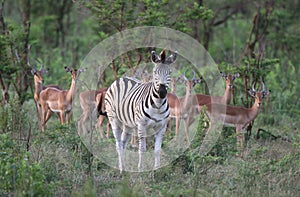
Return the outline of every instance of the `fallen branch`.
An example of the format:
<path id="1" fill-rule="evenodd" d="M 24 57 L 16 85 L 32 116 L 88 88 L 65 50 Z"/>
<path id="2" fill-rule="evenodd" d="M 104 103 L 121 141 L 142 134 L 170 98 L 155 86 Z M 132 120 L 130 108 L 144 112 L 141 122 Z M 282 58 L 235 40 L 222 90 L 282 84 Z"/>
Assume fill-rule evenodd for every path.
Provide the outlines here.
<path id="1" fill-rule="evenodd" d="M 287 137 L 283 137 L 280 135 L 277 136 L 266 130 L 261 128 L 260 127 L 257 131 L 256 139 L 260 139 L 260 135 L 261 131 L 268 134 L 269 135 L 275 140 L 280 139 L 283 141 L 286 141 L 292 143 L 292 140 L 288 139 Z"/>

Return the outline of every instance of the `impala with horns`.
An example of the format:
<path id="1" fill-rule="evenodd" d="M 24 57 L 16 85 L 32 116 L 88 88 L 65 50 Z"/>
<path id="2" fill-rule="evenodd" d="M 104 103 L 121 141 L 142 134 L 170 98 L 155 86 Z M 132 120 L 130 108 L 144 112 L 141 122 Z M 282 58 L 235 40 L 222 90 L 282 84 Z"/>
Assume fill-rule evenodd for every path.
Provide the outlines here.
<path id="1" fill-rule="evenodd" d="M 258 115 L 259 111 L 263 104 L 263 99 L 269 95 L 270 91 L 265 89 L 265 85 L 262 81 L 262 90 L 258 92 L 255 88 L 255 83 L 252 84 L 252 89 L 248 93 L 256 100 L 251 108 L 240 107 L 236 106 L 226 106 L 216 103 L 212 103 L 208 104 L 206 112 L 210 120 L 217 121 L 224 121 L 225 126 L 235 127 L 236 129 L 237 144 L 237 148 L 241 150 L 240 156 L 243 158 L 244 154 L 245 138 L 243 131 L 247 125 L 255 119 Z"/>
<path id="2" fill-rule="evenodd" d="M 181 108 L 181 116 L 184 120 L 185 125 L 185 132 L 186 138 L 188 143 L 190 143 L 189 136 L 189 127 L 194 121 L 195 120 L 194 117 L 198 112 L 197 107 L 197 99 L 193 93 L 195 85 L 201 83 L 201 78 L 196 78 L 196 74 L 194 70 L 193 71 L 193 77 L 190 81 L 186 76 L 186 70 L 183 76 L 182 74 L 182 78 L 186 87 L 186 96 L 179 99 Z"/>
<path id="3" fill-rule="evenodd" d="M 203 106 L 212 102 L 217 103 L 229 105 L 230 103 L 234 86 L 233 84 L 235 79 L 239 77 L 240 76 L 239 73 L 233 74 L 228 74 L 228 75 L 222 72 L 221 71 L 221 76 L 225 79 L 226 85 L 226 87 L 225 92 L 223 96 L 214 96 L 202 94 L 196 94 L 200 111 Z"/>
<path id="4" fill-rule="evenodd" d="M 53 85 L 53 84 L 46 86 L 44 86 L 44 78 L 43 76 L 48 73 L 49 69 L 44 69 L 44 65 L 42 65 L 40 69 L 37 69 L 35 66 L 31 65 L 28 61 L 28 66 L 32 67 L 31 73 L 34 77 L 35 90 L 34 95 L 34 99 L 36 104 L 38 116 L 38 122 L 40 127 L 41 125 L 41 114 L 42 114 L 41 110 L 41 106 L 39 102 L 40 94 L 41 91 L 49 87 L 55 88 L 58 89 L 62 89 L 57 85 Z"/>
<path id="5" fill-rule="evenodd" d="M 68 124 L 70 120 L 75 94 L 77 81 L 80 74 L 81 73 L 85 71 L 87 69 L 72 69 L 68 67 L 65 67 L 66 72 L 70 72 L 72 76 L 72 81 L 69 90 L 61 90 L 54 88 L 49 87 L 44 90 L 40 93 L 40 102 L 42 110 L 42 131 L 45 131 L 45 126 L 50 117 L 52 112 L 58 112 L 60 115 L 60 120 L 61 124 L 65 124 L 65 117 L 66 119 L 67 124 Z"/>

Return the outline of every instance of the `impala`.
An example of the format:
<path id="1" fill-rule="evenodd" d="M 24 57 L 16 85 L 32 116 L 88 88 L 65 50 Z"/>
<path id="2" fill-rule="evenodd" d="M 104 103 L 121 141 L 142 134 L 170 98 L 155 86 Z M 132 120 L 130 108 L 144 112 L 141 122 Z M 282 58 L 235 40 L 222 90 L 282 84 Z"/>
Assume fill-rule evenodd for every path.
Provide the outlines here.
<path id="1" fill-rule="evenodd" d="M 181 77 L 176 77 L 178 78 L 172 78 L 171 81 L 171 92 L 167 94 L 169 106 L 170 108 L 170 113 L 168 125 L 169 130 L 171 130 L 172 126 L 172 119 L 175 118 L 176 124 L 176 135 L 174 136 L 178 136 L 179 132 L 180 122 L 181 111 L 179 98 L 177 97 L 176 92 L 176 85 L 180 78 Z"/>
<path id="2" fill-rule="evenodd" d="M 197 100 L 195 96 L 194 97 L 193 92 L 195 85 L 201 83 L 201 79 L 199 77 L 197 80 L 196 75 L 196 74 L 193 70 L 194 75 L 192 79 L 190 80 L 186 77 L 186 73 L 184 73 L 183 77 L 182 77 L 185 83 L 186 89 L 186 93 L 185 97 L 179 98 L 181 109 L 181 116 L 184 120 L 185 124 L 185 132 L 186 138 L 188 143 L 190 143 L 189 138 L 189 127 L 194 121 L 194 116 L 197 112 L 197 104 Z"/>
<path id="3" fill-rule="evenodd" d="M 92 117 L 93 119 L 93 114 L 98 104 L 99 100 L 97 101 L 98 94 L 99 95 L 101 95 L 106 92 L 107 88 L 103 88 L 99 90 L 89 90 L 82 92 L 79 94 L 80 104 L 81 107 L 83 112 L 78 121 L 78 127 L 80 131 L 83 131 L 83 133 L 86 133 L 86 128 L 84 124 L 89 119 L 90 121 Z M 103 137 L 102 135 L 102 131 L 101 133 L 101 137 Z"/>
<path id="4" fill-rule="evenodd" d="M 198 100 L 198 104 L 200 109 L 205 105 L 211 103 L 211 102 L 225 104 L 230 104 L 232 94 L 233 86 L 234 88 L 233 84 L 234 80 L 240 76 L 239 73 L 226 75 L 226 74 L 221 72 L 221 76 L 225 79 L 226 85 L 226 87 L 225 92 L 223 96 L 213 96 L 202 94 L 196 94 L 197 100 Z"/>
<path id="5" fill-rule="evenodd" d="M 221 104 L 215 103 L 211 103 L 207 105 L 207 109 L 206 111 L 208 116 L 210 120 L 214 120 L 221 121 L 224 119 L 224 122 L 225 126 L 236 127 L 237 147 L 241 149 L 241 154 L 239 155 L 243 158 L 244 154 L 244 150 L 245 138 L 244 133 L 242 132 L 245 127 L 256 118 L 262 105 L 263 105 L 263 99 L 269 95 L 271 91 L 266 91 L 264 82 L 262 82 L 262 90 L 258 91 L 254 89 L 255 85 L 253 83 L 251 91 L 250 89 L 249 91 L 249 95 L 251 95 L 254 99 L 255 97 L 255 102 L 251 108 L 247 108 L 235 106 L 225 106 Z M 227 109 L 225 110 L 222 109 Z"/>
<path id="6" fill-rule="evenodd" d="M 67 125 L 69 123 L 71 115 L 75 93 L 75 91 L 77 80 L 81 72 L 83 72 L 87 69 L 70 69 L 69 67 L 65 67 L 66 72 L 70 72 L 72 75 L 72 82 L 69 90 L 60 90 L 55 88 L 49 87 L 44 90 L 40 93 L 40 102 L 42 110 L 42 131 L 45 131 L 45 126 L 50 117 L 52 112 L 58 112 L 60 115 L 60 120 L 61 124 L 64 124 L 66 118 Z"/>
<path id="7" fill-rule="evenodd" d="M 38 70 L 35 66 L 31 66 L 29 62 L 28 61 L 28 66 L 32 67 L 32 68 L 31 72 L 34 77 L 35 90 L 34 95 L 34 99 L 36 104 L 38 115 L 38 122 L 40 126 L 41 124 L 41 106 L 39 102 L 40 94 L 40 92 L 48 87 L 56 88 L 57 89 L 61 89 L 59 86 L 55 85 L 51 84 L 53 85 L 43 86 L 44 80 L 43 76 L 47 73 L 48 73 L 49 69 L 44 69 L 44 68 L 43 64 L 40 70 Z"/>

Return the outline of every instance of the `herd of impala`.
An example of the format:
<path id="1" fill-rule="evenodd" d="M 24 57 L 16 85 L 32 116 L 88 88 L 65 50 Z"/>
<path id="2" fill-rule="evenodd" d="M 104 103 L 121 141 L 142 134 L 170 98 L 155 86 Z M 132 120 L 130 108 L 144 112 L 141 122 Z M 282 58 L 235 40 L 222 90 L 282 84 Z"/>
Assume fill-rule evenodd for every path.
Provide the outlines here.
<path id="1" fill-rule="evenodd" d="M 234 80 L 239 77 L 239 74 L 226 74 L 221 72 L 221 75 L 224 79 L 226 83 L 225 91 L 223 96 L 212 96 L 204 94 L 193 94 L 194 87 L 201 82 L 201 78 L 196 78 L 195 71 L 192 79 L 186 78 L 186 73 L 176 78 L 172 78 L 171 85 L 171 92 L 167 94 L 170 110 L 170 120 L 168 126 L 171 130 L 172 123 L 172 119 L 176 119 L 176 133 L 175 137 L 179 135 L 180 120 L 183 119 L 184 123 L 185 136 L 188 143 L 190 143 L 189 136 L 189 126 L 195 121 L 194 117 L 198 114 L 205 108 L 206 113 L 210 120 L 219 120 L 224 122 L 224 125 L 236 128 L 237 145 L 240 151 L 240 157 L 244 156 L 245 137 L 243 133 L 243 129 L 256 118 L 263 103 L 263 99 L 269 95 L 270 91 L 266 90 L 264 82 L 261 82 L 261 91 L 256 91 L 254 82 L 248 94 L 255 99 L 254 105 L 250 108 L 229 105 L 231 100 Z M 35 90 L 34 95 L 34 99 L 37 106 L 39 125 L 44 132 L 46 124 L 53 112 L 57 113 L 60 119 L 61 124 L 69 123 L 72 112 L 73 103 L 76 90 L 76 85 L 80 74 L 87 69 L 73 69 L 65 67 L 66 72 L 71 73 L 72 79 L 71 85 L 68 90 L 64 90 L 56 85 L 51 85 L 45 86 L 43 76 L 49 71 L 43 68 L 40 69 L 32 66 L 31 72 L 34 76 Z M 99 90 L 88 90 L 79 94 L 81 108 L 83 112 L 78 121 L 78 126 L 79 130 L 85 132 L 92 129 L 92 125 L 87 129 L 85 123 L 93 118 L 93 112 L 97 111 L 99 113 L 97 125 L 97 128 L 101 127 L 106 117 L 105 112 L 104 98 L 107 88 L 103 88 Z M 184 83 L 186 88 L 186 93 L 184 97 L 178 97 L 176 93 L 176 85 L 179 81 Z M 109 123 L 107 120 L 107 125 L 106 138 L 109 138 L 109 132 L 110 130 Z M 101 137 L 104 138 L 104 133 L 102 129 L 100 132 Z M 143 80 L 149 80 L 149 77 L 143 77 Z"/>

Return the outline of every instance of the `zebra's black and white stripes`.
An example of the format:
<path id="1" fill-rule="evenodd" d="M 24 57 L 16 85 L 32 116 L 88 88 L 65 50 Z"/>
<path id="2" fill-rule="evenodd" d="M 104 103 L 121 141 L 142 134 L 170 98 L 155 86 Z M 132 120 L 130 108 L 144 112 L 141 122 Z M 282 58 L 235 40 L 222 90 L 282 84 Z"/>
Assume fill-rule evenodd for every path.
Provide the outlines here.
<path id="1" fill-rule="evenodd" d="M 169 106 L 167 99 L 167 90 L 170 84 L 171 76 L 171 71 L 170 64 L 176 61 L 177 53 L 172 54 L 170 57 L 166 58 L 164 50 L 159 56 L 153 50 L 151 54 L 151 59 L 155 66 L 153 70 L 153 81 L 145 83 L 143 83 L 133 78 L 125 77 L 117 80 L 108 88 L 105 98 L 106 111 L 116 140 L 116 146 L 119 158 L 119 168 L 121 172 L 125 170 L 124 153 L 127 143 L 131 136 L 133 129 L 137 129 L 138 133 L 139 147 L 139 161 L 138 166 L 139 170 L 142 170 L 143 154 L 146 150 L 146 141 L 147 131 L 150 129 L 154 129 L 155 135 L 155 168 L 160 167 L 160 156 L 161 146 L 166 127 L 167 121 L 170 113 Z"/>

